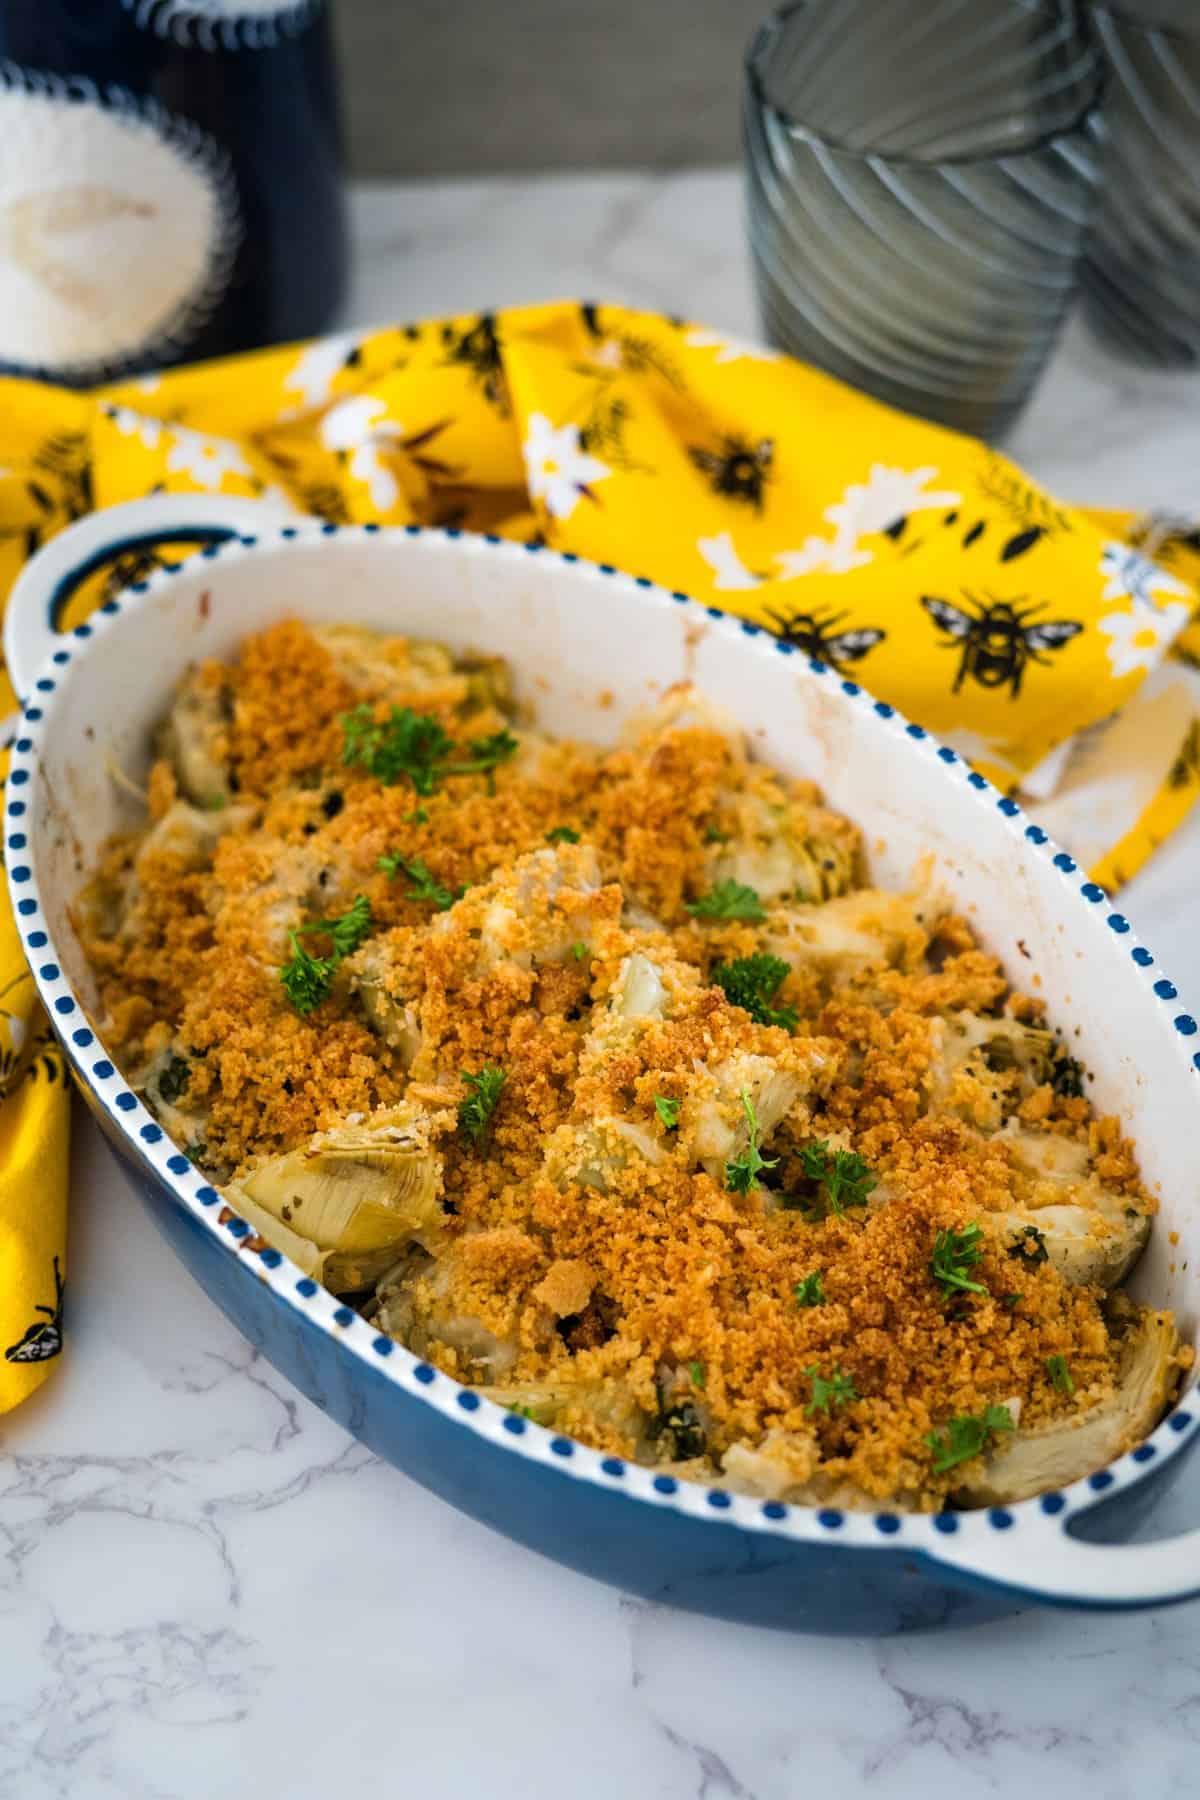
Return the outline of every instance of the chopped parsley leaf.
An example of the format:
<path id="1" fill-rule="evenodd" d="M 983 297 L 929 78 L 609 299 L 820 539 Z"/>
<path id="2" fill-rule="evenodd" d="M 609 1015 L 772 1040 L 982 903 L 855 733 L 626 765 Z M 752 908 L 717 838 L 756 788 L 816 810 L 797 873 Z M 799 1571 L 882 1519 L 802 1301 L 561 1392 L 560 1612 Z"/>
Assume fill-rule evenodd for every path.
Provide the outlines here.
<path id="1" fill-rule="evenodd" d="M 377 721 L 373 707 L 365 702 L 339 719 L 344 733 L 343 764 L 362 766 L 385 785 L 392 785 L 406 775 L 419 795 L 433 792 L 440 767 L 453 743 L 438 720 L 405 707 L 392 706 L 388 719 Z"/>
<path id="2" fill-rule="evenodd" d="M 188 1059 L 173 1053 L 158 1078 L 157 1085 L 159 1099 L 169 1105 L 177 1101 L 186 1090 L 190 1081 L 191 1069 Z"/>
<path id="3" fill-rule="evenodd" d="M 1007 1253 L 1010 1257 L 1023 1260 L 1031 1266 L 1037 1266 L 1050 1260 L 1043 1233 L 1036 1227 L 1031 1225 L 1023 1228 L 1018 1235 L 1008 1247 Z"/>
<path id="4" fill-rule="evenodd" d="M 804 1176 L 821 1183 L 830 1211 L 839 1216 L 843 1216 L 847 1207 L 865 1205 L 869 1194 L 878 1184 L 878 1178 L 864 1159 L 855 1152 L 836 1150 L 831 1153 L 827 1142 L 823 1141 L 803 1147 L 800 1155 Z"/>
<path id="5" fill-rule="evenodd" d="M 860 1398 L 855 1386 L 853 1377 L 843 1373 L 840 1365 L 836 1365 L 831 1376 L 827 1378 L 820 1376 L 818 1365 L 814 1364 L 807 1367 L 804 1372 L 810 1378 L 812 1385 L 811 1399 L 805 1409 L 805 1417 L 812 1417 L 819 1410 L 823 1410 L 828 1416 L 833 1406 L 843 1406 Z"/>
<path id="6" fill-rule="evenodd" d="M 968 1272 L 978 1264 L 982 1253 L 980 1248 L 984 1234 L 977 1224 L 971 1222 L 960 1231 L 940 1230 L 935 1240 L 929 1266 L 931 1276 L 941 1284 L 947 1296 L 959 1292 L 987 1294 L 988 1290 L 984 1285 L 971 1279 Z"/>
<path id="7" fill-rule="evenodd" d="M 343 764 L 362 766 L 386 786 L 407 776 L 418 795 L 430 795 L 443 776 L 489 772 L 516 753 L 520 741 L 507 729 L 465 744 L 466 761 L 448 761 L 454 743 L 438 720 L 405 707 L 393 706 L 386 721 L 376 720 L 374 709 L 365 702 L 339 719 L 343 730 Z"/>
<path id="8" fill-rule="evenodd" d="M 1062 1097 L 1081 1097 L 1083 1093 L 1084 1070 L 1078 1060 L 1071 1057 L 1064 1052 L 1060 1052 L 1053 1061 L 1050 1076 L 1051 1084 L 1056 1094 Z"/>
<path id="9" fill-rule="evenodd" d="M 1075 1392 L 1075 1386 L 1065 1356 L 1061 1354 L 1056 1354 L 1046 1358 L 1046 1370 L 1052 1385 L 1059 1393 L 1069 1396 Z"/>
<path id="10" fill-rule="evenodd" d="M 580 842 L 580 834 L 568 826 L 558 826 L 545 833 L 546 841 L 552 844 L 563 843 L 570 843 L 574 844 Z"/>
<path id="11" fill-rule="evenodd" d="M 585 943 L 580 941 L 575 943 L 571 947 L 571 953 L 574 959 L 578 962 L 582 962 L 589 954 L 589 946 Z"/>
<path id="12" fill-rule="evenodd" d="M 697 1360 L 689 1362 L 688 1367 L 693 1384 L 697 1389 L 704 1390 L 706 1377 L 706 1370 L 703 1362 Z"/>
<path id="13" fill-rule="evenodd" d="M 448 910 L 466 889 L 461 889 L 456 893 L 437 882 L 421 858 L 406 859 L 400 852 L 380 856 L 377 867 L 390 878 L 401 872 L 414 884 L 406 890 L 404 898 L 418 902 L 429 902 L 439 911 Z"/>
<path id="14" fill-rule="evenodd" d="M 458 1127 L 476 1148 L 485 1137 L 507 1076 L 505 1071 L 489 1065 L 475 1074 L 462 1070 L 462 1079 L 470 1091 L 458 1104 Z"/>
<path id="15" fill-rule="evenodd" d="M 761 952 L 724 964 L 717 964 L 712 971 L 713 984 L 721 987 L 731 1004 L 741 1007 L 759 1024 L 776 1025 L 793 1031 L 799 1021 L 796 1008 L 790 1005 L 774 1007 L 771 1003 L 791 969 L 783 959 Z"/>
<path id="16" fill-rule="evenodd" d="M 749 1130 L 749 1140 L 746 1150 L 738 1157 L 727 1162 L 725 1168 L 725 1186 L 728 1191 L 749 1193 L 756 1184 L 758 1176 L 762 1170 L 776 1167 L 778 1158 L 764 1158 L 759 1151 L 760 1126 L 748 1087 L 741 1087 L 739 1097 Z"/>
<path id="17" fill-rule="evenodd" d="M 302 1014 L 310 1013 L 327 998 L 339 964 L 356 949 L 371 928 L 372 922 L 368 900 L 360 893 L 346 913 L 337 918 L 316 920 L 288 933 L 293 955 L 280 969 L 280 980 L 293 1006 Z M 328 936 L 331 942 L 331 953 L 323 957 L 311 955 L 300 943 L 300 937 L 310 933 L 320 933 Z"/>
<path id="18" fill-rule="evenodd" d="M 310 955 L 300 943 L 296 932 L 290 930 L 289 937 L 293 954 L 290 960 L 281 967 L 280 980 L 293 1007 L 302 1015 L 311 1012 L 327 998 L 340 959 L 333 956 L 323 958 Z"/>
<path id="19" fill-rule="evenodd" d="M 826 1298 L 822 1285 L 823 1270 L 814 1270 L 794 1285 L 793 1292 L 798 1307 L 811 1307 L 823 1304 Z"/>
<path id="20" fill-rule="evenodd" d="M 694 917 L 721 920 L 743 920 L 760 923 L 767 917 L 758 894 L 753 888 L 728 879 L 718 883 L 696 902 L 688 903 L 685 910 Z"/>
<path id="21" fill-rule="evenodd" d="M 681 1100 L 656 1094 L 654 1098 L 655 1109 L 658 1117 L 665 1129 L 670 1130 L 677 1127 L 679 1120 L 681 1108 Z"/>
<path id="22" fill-rule="evenodd" d="M 699 1412 L 689 1400 L 661 1412 L 656 1422 L 657 1435 L 669 1434 L 673 1448 L 673 1460 L 686 1461 L 705 1454 L 707 1447 L 707 1437 Z"/>
<path id="23" fill-rule="evenodd" d="M 997 1434 L 1015 1430 L 1015 1424 L 1009 1408 L 1003 1405 L 988 1405 L 981 1414 L 956 1416 L 950 1420 L 944 1433 L 934 1432 L 926 1437 L 925 1442 L 934 1454 L 933 1473 L 941 1474 L 981 1453 Z"/>

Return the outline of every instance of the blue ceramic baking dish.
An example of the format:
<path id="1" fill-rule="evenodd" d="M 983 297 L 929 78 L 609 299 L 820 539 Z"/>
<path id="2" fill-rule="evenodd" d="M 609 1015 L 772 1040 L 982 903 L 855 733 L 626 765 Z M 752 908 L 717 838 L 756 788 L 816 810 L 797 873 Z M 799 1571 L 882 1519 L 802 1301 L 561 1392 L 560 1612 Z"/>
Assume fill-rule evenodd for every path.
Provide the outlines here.
<path id="1" fill-rule="evenodd" d="M 5 793 L 7 881 L 36 982 L 89 1105 L 139 1183 L 151 1215 L 198 1281 L 246 1335 L 298 1388 L 389 1461 L 468 1513 L 551 1558 L 640 1595 L 719 1616 L 812 1633 L 880 1633 L 992 1618 L 1034 1601 L 1097 1608 L 1147 1607 L 1200 1593 L 1200 1532 L 1149 1546 L 1121 1542 L 1161 1495 L 1197 1436 L 1197 1405 L 1186 1395 L 1147 1441 L 1073 1487 L 1005 1508 L 929 1516 L 847 1513 L 768 1503 L 683 1482 L 598 1454 L 489 1403 L 387 1339 L 251 1234 L 128 1088 L 89 1023 L 90 982 L 71 923 L 71 904 L 99 844 L 130 819 L 108 769 L 146 767 L 152 730 L 182 672 L 200 656 L 228 654 L 243 636 L 281 617 L 340 618 L 504 653 L 548 729 L 602 741 L 671 682 L 687 677 L 753 727 L 760 754 L 785 771 L 819 781 L 830 803 L 863 825 L 876 880 L 898 883 L 926 853 L 986 942 L 1024 984 L 1036 972 L 1053 1019 L 1076 1032 L 1100 1108 L 1119 1112 L 1141 1149 L 1144 1176 L 1161 1201 L 1155 1233 L 1130 1285 L 1135 1297 L 1175 1309 L 1186 1339 L 1195 1339 L 1200 1258 L 1200 1198 L 1193 1154 L 1200 1044 L 1195 1020 L 1127 921 L 1062 851 L 954 753 L 837 674 L 756 629 L 638 580 L 564 556 L 454 532 L 288 523 L 256 503 L 202 497 L 140 501 L 87 519 L 58 537 L 27 567 L 10 602 L 5 651 L 25 702 Z M 81 577 L 114 555 L 183 540 L 196 547 L 64 636 L 55 623 Z"/>

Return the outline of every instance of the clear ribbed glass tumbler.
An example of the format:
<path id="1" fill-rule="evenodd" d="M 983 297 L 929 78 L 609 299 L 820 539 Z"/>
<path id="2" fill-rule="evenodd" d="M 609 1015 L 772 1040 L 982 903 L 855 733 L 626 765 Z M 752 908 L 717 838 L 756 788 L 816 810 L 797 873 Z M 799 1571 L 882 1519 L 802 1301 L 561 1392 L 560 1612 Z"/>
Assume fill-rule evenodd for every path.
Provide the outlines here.
<path id="1" fill-rule="evenodd" d="M 750 249 L 762 318 L 771 342 L 894 405 L 989 439 L 1004 434 L 1029 396 L 1065 317 L 1097 195 L 1104 65 L 1074 0 L 800 0 L 771 16 L 753 38 L 747 57 L 744 120 Z"/>
<path id="2" fill-rule="evenodd" d="M 1160 366 L 1186 367 L 1200 365 L 1200 0 L 1120 0 L 1116 7 L 1096 9 L 1094 25 L 1111 67 L 1106 116 L 1111 135 L 1103 198 L 1082 273 L 1086 315 L 1096 332 L 1136 360 Z"/>

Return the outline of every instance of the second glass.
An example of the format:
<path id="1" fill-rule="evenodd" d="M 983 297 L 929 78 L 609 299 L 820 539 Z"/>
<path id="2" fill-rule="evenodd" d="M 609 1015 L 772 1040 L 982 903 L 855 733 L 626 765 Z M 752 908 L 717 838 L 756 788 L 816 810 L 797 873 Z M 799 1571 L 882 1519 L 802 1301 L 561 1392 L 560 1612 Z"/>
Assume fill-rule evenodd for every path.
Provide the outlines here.
<path id="1" fill-rule="evenodd" d="M 767 19 L 748 50 L 744 117 L 750 247 L 763 323 L 772 342 L 889 403 L 979 436 L 997 438 L 1009 428 L 1032 391 L 1074 294 L 1079 258 L 1096 202 L 1104 73 L 1100 54 L 1071 0 L 938 0 L 800 0 Z"/>

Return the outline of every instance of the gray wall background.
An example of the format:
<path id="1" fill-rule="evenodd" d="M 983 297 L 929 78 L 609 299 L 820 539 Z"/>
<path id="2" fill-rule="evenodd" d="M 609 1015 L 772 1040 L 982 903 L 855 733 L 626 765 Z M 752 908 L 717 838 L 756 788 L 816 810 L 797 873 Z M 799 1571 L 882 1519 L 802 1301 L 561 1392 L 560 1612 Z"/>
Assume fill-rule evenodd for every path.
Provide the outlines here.
<path id="1" fill-rule="evenodd" d="M 737 155 L 741 58 L 753 25 L 771 8 L 771 0 L 331 0 L 341 57 L 351 172 L 374 178 L 647 164 L 662 167 L 730 161 Z"/>

